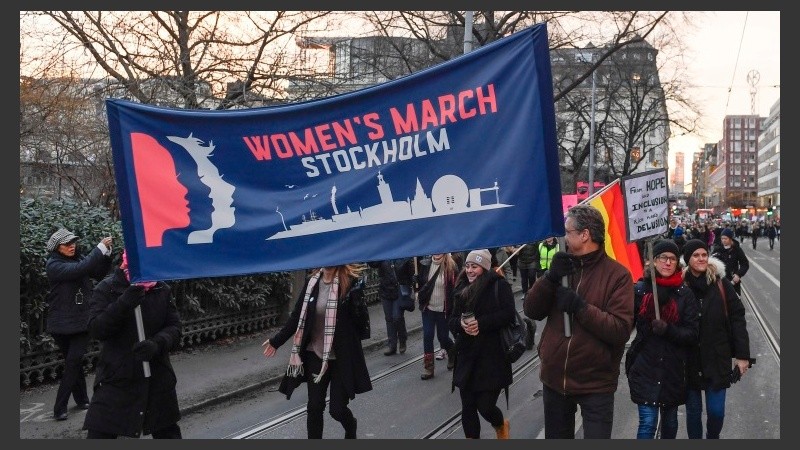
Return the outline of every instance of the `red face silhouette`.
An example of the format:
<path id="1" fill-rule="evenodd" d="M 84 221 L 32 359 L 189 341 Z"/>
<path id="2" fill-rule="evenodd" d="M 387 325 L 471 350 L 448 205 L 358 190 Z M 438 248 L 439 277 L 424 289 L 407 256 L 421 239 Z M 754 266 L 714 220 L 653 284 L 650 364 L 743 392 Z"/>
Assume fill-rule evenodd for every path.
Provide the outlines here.
<path id="1" fill-rule="evenodd" d="M 131 133 L 133 161 L 136 181 L 141 207 L 146 247 L 156 247 L 161 246 L 164 231 L 168 229 L 181 228 L 188 226 L 190 222 L 188 202 L 186 196 L 188 189 L 178 181 L 174 160 L 168 151 L 151 136 L 141 133 Z"/>

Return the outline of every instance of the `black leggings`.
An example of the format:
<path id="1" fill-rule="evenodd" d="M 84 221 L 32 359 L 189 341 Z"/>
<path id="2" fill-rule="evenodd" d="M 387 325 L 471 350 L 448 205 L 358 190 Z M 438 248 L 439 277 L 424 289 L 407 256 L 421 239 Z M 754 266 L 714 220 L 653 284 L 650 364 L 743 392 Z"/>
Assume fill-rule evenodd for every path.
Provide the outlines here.
<path id="1" fill-rule="evenodd" d="M 322 439 L 324 425 L 324 413 L 326 405 L 326 393 L 330 384 L 330 414 L 333 419 L 341 423 L 348 438 L 355 437 L 356 420 L 348 407 L 349 399 L 338 371 L 336 359 L 328 361 L 328 367 L 319 383 L 314 382 L 315 375 L 319 373 L 323 362 L 313 351 L 305 351 L 304 356 L 304 370 L 308 391 L 307 414 L 307 431 L 309 439 Z"/>
<path id="2" fill-rule="evenodd" d="M 479 391 L 471 391 L 461 388 L 460 394 L 462 405 L 462 424 L 466 438 L 476 439 L 480 439 L 480 425 L 479 414 L 494 427 L 499 427 L 503 425 L 504 419 L 502 411 L 496 404 L 501 390 Z"/>

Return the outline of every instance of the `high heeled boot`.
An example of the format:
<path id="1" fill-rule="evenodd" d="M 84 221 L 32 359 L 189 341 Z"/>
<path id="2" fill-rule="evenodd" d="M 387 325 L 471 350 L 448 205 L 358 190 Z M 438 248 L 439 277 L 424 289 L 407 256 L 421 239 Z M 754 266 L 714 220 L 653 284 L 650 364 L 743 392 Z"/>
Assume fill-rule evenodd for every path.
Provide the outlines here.
<path id="1" fill-rule="evenodd" d="M 423 358 L 424 368 L 420 378 L 423 380 L 427 380 L 434 377 L 434 372 L 435 364 L 434 353 L 424 353 L 424 360 Z"/>

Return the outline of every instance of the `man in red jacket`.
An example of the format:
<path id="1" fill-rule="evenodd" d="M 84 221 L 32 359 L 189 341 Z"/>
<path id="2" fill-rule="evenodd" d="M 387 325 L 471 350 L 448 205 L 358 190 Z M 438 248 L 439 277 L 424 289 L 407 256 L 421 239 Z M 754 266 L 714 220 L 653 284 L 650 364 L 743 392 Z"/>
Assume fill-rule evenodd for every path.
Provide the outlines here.
<path id="1" fill-rule="evenodd" d="M 565 224 L 567 252 L 556 252 L 546 274 L 537 280 L 524 299 L 525 316 L 535 320 L 548 319 L 541 335 L 539 351 L 541 357 L 540 378 L 543 384 L 543 398 L 545 418 L 545 438 L 575 438 L 575 412 L 580 405 L 585 438 L 610 438 L 612 433 L 614 402 L 614 394 L 618 385 L 621 359 L 634 322 L 634 292 L 631 274 L 624 266 L 608 256 L 604 251 L 605 225 L 601 214 L 594 206 L 578 205 L 568 211 Z M 568 282 L 562 287 L 563 276 Z M 567 320 L 570 330 L 565 328 Z"/>

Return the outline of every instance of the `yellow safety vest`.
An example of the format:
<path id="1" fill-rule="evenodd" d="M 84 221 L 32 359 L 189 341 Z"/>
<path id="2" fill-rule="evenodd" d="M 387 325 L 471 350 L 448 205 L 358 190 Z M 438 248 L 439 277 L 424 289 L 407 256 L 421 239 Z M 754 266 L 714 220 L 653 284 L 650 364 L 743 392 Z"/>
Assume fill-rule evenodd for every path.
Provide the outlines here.
<path id="1" fill-rule="evenodd" d="M 554 254 L 559 250 L 559 246 L 557 242 L 554 247 L 550 249 L 546 247 L 544 241 L 539 244 L 540 268 L 541 270 L 545 270 L 549 269 L 550 262 L 551 262 Z"/>

